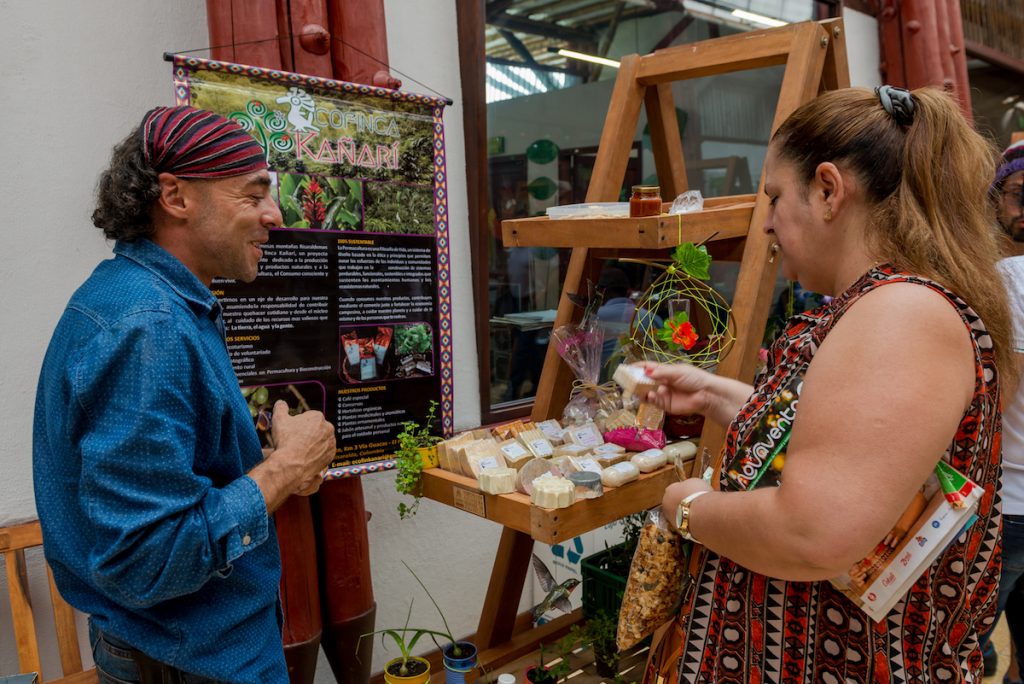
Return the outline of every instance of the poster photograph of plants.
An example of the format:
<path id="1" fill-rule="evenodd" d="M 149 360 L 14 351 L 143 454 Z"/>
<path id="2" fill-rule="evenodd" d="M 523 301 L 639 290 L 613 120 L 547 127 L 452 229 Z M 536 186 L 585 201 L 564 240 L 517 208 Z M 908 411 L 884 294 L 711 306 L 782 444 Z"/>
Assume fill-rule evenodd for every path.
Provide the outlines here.
<path id="1" fill-rule="evenodd" d="M 435 232 L 432 188 L 428 186 L 404 186 L 390 183 L 368 182 L 365 185 L 365 201 L 364 230 L 368 232 L 382 232 L 431 235 Z"/>
<path id="2" fill-rule="evenodd" d="M 285 228 L 304 228 L 320 230 L 360 230 L 362 219 L 362 184 L 357 180 L 290 173 L 278 174 L 278 199 Z"/>

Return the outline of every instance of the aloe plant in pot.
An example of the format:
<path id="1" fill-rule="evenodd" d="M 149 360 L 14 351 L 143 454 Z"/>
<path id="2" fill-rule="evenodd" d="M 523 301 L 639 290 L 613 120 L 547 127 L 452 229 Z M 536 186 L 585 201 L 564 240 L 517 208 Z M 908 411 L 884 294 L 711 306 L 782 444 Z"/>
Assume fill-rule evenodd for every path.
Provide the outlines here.
<path id="1" fill-rule="evenodd" d="M 444 629 L 443 635 L 449 642 L 441 648 L 445 671 L 445 678 L 446 684 L 463 684 L 465 680 L 465 674 L 473 670 L 477 664 L 477 648 L 472 642 L 461 640 L 456 640 L 453 635 L 441 608 L 422 581 L 405 561 L 402 562 L 423 589 L 434 606 L 441 618 Z"/>
<path id="2" fill-rule="evenodd" d="M 431 638 L 448 636 L 443 633 L 423 628 L 410 628 L 409 623 L 412 611 L 412 602 L 410 601 L 409 609 L 405 623 L 400 629 L 383 629 L 361 635 L 356 645 L 357 654 L 362 640 L 380 633 L 383 642 L 384 637 L 390 637 L 399 649 L 401 656 L 387 662 L 384 671 L 384 679 L 387 684 L 426 684 L 430 678 L 430 663 L 426 659 L 418 657 L 412 655 L 412 651 L 421 637 L 428 634 Z"/>

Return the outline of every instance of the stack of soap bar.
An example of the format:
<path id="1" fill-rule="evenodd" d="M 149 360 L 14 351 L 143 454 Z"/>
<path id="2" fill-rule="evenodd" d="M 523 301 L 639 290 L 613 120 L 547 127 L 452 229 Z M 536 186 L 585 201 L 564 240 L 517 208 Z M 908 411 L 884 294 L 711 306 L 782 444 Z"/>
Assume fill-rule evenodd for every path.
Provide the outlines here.
<path id="1" fill-rule="evenodd" d="M 649 391 L 653 391 L 656 387 L 656 383 L 647 376 L 644 367 L 640 365 L 626 364 L 620 364 L 613 374 L 613 380 L 622 387 L 625 393 L 634 395 L 640 398 L 645 397 Z"/>
<path id="2" fill-rule="evenodd" d="M 539 458 L 546 458 L 552 456 L 554 452 L 552 444 L 539 429 L 521 431 L 516 438 L 534 455 Z"/>
<path id="3" fill-rule="evenodd" d="M 545 508 L 554 509 L 567 507 L 575 503 L 575 485 L 567 479 L 548 474 L 536 478 L 533 482 L 531 501 L 534 505 Z"/>
<path id="4" fill-rule="evenodd" d="M 593 422 L 588 422 L 584 424 L 567 427 L 563 432 L 563 438 L 567 443 L 571 443 L 590 448 L 594 448 L 599 446 L 605 442 L 600 431 Z"/>
<path id="5" fill-rule="evenodd" d="M 461 452 L 461 464 L 464 475 L 475 478 L 479 477 L 480 472 L 489 468 L 506 467 L 506 462 L 497 444 L 492 440 L 477 440 L 465 446 Z"/>
<path id="6" fill-rule="evenodd" d="M 499 444 L 499 448 L 503 455 L 508 465 L 518 470 L 524 464 L 534 457 L 532 453 L 516 439 L 509 439 Z"/>
<path id="7" fill-rule="evenodd" d="M 458 450 L 465 445 L 473 441 L 473 437 L 471 432 L 466 432 L 453 437 L 438 444 L 438 450 L 439 464 L 441 468 L 447 471 L 461 474 L 461 465 L 459 461 L 459 457 Z"/>
<path id="8" fill-rule="evenodd" d="M 505 467 L 499 467 L 482 470 L 478 477 L 479 488 L 483 491 L 490 494 L 507 494 L 515 491 L 516 470 Z"/>
<path id="9" fill-rule="evenodd" d="M 658 469 L 666 464 L 667 458 L 663 450 L 654 448 L 635 454 L 630 458 L 630 462 L 637 466 L 641 473 L 648 473 Z"/>
<path id="10" fill-rule="evenodd" d="M 638 468 L 635 464 L 625 461 L 608 467 L 603 470 L 601 476 L 602 484 L 607 487 L 618 487 L 637 479 L 640 473 Z"/>
<path id="11" fill-rule="evenodd" d="M 628 409 L 621 409 L 613 412 L 604 421 L 603 430 L 607 432 L 617 428 L 630 427 L 635 426 L 637 422 L 637 418 L 635 413 Z"/>
<path id="12" fill-rule="evenodd" d="M 568 475 L 567 479 L 572 482 L 575 488 L 575 496 L 577 500 L 584 499 L 590 499 L 600 497 L 603 493 L 603 488 L 600 474 L 587 471 L 580 471 Z"/>

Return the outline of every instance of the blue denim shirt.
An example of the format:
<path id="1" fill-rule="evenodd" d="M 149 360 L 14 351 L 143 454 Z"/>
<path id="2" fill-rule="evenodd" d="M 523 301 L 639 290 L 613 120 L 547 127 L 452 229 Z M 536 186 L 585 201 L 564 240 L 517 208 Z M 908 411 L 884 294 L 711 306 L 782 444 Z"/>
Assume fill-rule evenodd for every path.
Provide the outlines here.
<path id="1" fill-rule="evenodd" d="M 54 333 L 43 364 L 36 399 L 33 444 L 35 496 L 49 562 L 59 591 L 75 608 L 92 615 L 97 627 L 161 661 L 197 675 L 233 682 L 287 682 L 277 607 L 280 561 L 276 537 L 260 490 L 246 473 L 262 460 L 262 450 L 227 354 L 217 299 L 181 262 L 149 240 L 116 244 L 114 259 L 103 262 L 72 297 Z"/>

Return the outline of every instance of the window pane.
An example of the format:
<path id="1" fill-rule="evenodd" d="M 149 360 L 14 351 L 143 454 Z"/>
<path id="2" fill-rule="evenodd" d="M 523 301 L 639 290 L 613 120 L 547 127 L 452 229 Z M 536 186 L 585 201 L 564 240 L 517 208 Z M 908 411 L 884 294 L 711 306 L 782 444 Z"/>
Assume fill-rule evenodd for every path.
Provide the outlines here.
<path id="1" fill-rule="evenodd" d="M 547 207 L 584 202 L 617 70 L 615 66 L 586 61 L 589 56 L 618 61 L 624 54 L 647 54 L 656 49 L 764 27 L 758 20 L 735 16 L 732 8 L 787 21 L 818 18 L 824 3 L 807 0 L 741 0 L 709 4 L 687 1 L 685 12 L 681 4 L 590 0 L 488 0 L 485 43 L 490 217 L 482 243 L 488 267 L 488 322 L 490 334 L 490 373 L 486 380 L 491 410 L 533 398 L 536 391 L 570 251 L 544 247 L 516 248 L 501 243 L 501 221 L 544 214 Z M 673 84 L 678 126 L 682 135 L 689 185 L 708 197 L 756 192 L 784 68 L 769 69 L 699 79 Z M 639 297 L 661 271 L 648 265 L 622 262 L 607 264 L 601 276 L 616 283 L 601 319 L 607 331 L 602 360 L 614 365 L 618 339 L 627 328 Z M 659 184 L 644 115 L 635 130 L 624 132 L 634 144 L 618 199 L 626 201 L 631 184 Z M 736 264 L 714 263 L 711 283 L 730 301 L 735 287 Z M 578 55 L 567 57 L 557 51 L 568 48 Z"/>

